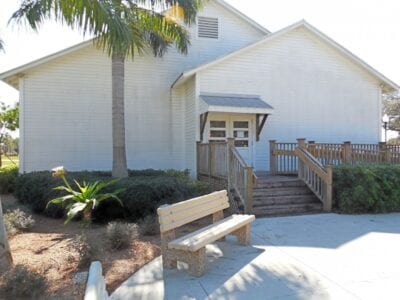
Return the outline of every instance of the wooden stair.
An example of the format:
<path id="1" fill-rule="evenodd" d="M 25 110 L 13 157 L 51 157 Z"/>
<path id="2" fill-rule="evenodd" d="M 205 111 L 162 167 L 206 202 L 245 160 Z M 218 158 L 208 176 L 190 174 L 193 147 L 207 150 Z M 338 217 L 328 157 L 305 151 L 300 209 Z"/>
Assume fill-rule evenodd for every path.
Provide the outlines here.
<path id="1" fill-rule="evenodd" d="M 302 181 L 295 177 L 273 176 L 259 178 L 253 192 L 253 213 L 257 216 L 272 216 L 293 215 L 314 213 L 318 213 L 322 212 L 323 207 L 321 202 Z"/>

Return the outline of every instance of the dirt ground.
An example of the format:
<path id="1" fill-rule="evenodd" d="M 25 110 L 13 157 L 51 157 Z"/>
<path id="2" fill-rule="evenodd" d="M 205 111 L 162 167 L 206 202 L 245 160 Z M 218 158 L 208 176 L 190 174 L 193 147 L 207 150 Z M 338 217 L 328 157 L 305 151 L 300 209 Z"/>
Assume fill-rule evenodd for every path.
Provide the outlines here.
<path id="1" fill-rule="evenodd" d="M 159 236 L 148 237 L 144 236 L 137 240 L 133 241 L 129 248 L 121 251 L 110 250 L 104 243 L 105 226 L 95 225 L 83 228 L 76 221 L 65 226 L 62 219 L 53 219 L 30 213 L 35 221 L 34 227 L 28 232 L 17 234 L 9 239 L 10 246 L 13 257 L 14 264 L 22 264 L 46 277 L 49 287 L 45 299 L 82 299 L 86 283 L 74 284 L 73 278 L 79 272 L 88 271 L 88 266 L 79 267 L 79 255 L 71 246 L 71 242 L 80 234 L 84 232 L 95 251 L 90 260 L 101 260 L 108 290 L 110 293 L 114 290 L 131 275 L 144 265 L 160 255 Z M 1 196 L 4 211 L 16 208 L 27 209 L 18 205 L 13 196 Z M 9 299 L 4 293 L 0 291 L 0 299 Z"/>

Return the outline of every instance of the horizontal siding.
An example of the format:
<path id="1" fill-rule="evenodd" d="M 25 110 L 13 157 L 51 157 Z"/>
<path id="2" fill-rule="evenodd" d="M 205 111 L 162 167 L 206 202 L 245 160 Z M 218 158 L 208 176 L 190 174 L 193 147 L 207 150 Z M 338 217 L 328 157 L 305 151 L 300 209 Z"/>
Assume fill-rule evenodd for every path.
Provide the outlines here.
<path id="1" fill-rule="evenodd" d="M 361 143 L 377 143 L 380 135 L 380 88 L 378 82 L 357 66 L 342 56 L 304 29 L 300 28 L 271 41 L 225 61 L 206 70 L 201 73 L 201 92 L 232 93 L 259 95 L 275 108 L 274 114 L 270 116 L 262 133 L 261 141 L 257 143 L 256 154 L 256 168 L 262 170 L 269 169 L 268 140 L 273 139 L 290 142 L 300 137 L 321 142 L 342 142 L 348 140 Z"/>
<path id="2" fill-rule="evenodd" d="M 107 55 L 89 46 L 75 52 L 59 58 L 34 69 L 26 74 L 24 81 L 25 109 L 24 129 L 25 171 L 46 170 L 58 165 L 63 165 L 70 170 L 95 169 L 108 171 L 111 167 L 112 148 L 111 135 L 111 63 Z M 187 143 L 194 143 L 195 138 L 186 139 L 196 122 L 194 113 L 190 112 L 190 117 L 185 118 L 186 106 L 184 97 L 171 97 L 170 86 L 183 71 L 249 44 L 261 38 L 261 33 L 211 0 L 201 15 L 212 17 L 218 16 L 220 27 L 220 38 L 216 40 L 196 38 L 196 27 L 190 28 L 191 46 L 188 55 L 182 55 L 172 48 L 163 58 L 155 58 L 150 55 L 135 56 L 134 61 L 127 59 L 125 81 L 126 135 L 128 166 L 133 169 L 156 168 L 193 169 L 194 145 L 190 147 Z"/>

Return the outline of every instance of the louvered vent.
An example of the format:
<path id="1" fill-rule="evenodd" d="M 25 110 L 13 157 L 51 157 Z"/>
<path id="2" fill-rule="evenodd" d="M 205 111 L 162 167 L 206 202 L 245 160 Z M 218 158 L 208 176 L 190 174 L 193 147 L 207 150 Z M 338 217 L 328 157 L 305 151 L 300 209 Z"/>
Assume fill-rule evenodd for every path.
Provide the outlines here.
<path id="1" fill-rule="evenodd" d="M 203 38 L 205 38 L 218 39 L 219 35 L 219 29 L 218 18 L 203 17 L 199 17 L 198 20 L 198 37 Z"/>

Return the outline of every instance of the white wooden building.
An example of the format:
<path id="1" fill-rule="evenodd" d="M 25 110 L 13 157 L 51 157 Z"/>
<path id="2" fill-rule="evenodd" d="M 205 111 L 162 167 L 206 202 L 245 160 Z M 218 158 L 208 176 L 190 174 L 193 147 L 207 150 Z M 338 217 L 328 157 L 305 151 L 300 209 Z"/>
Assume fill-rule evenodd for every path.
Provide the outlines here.
<path id="1" fill-rule="evenodd" d="M 189 169 L 194 173 L 196 169 L 196 143 L 235 137 L 237 148 L 245 159 L 257 170 L 269 170 L 268 140 L 273 139 L 290 142 L 300 137 L 321 142 L 341 142 L 349 140 L 355 143 L 375 143 L 380 140 L 381 130 L 382 93 L 397 90 L 397 85 L 305 21 L 301 21 L 273 34 L 221 0 L 212 0 L 199 14 L 197 24 L 190 27 L 191 45 L 188 55 L 184 56 L 172 49 L 162 58 L 154 58 L 150 53 L 126 62 L 125 100 L 127 157 L 129 169 Z M 111 59 L 89 41 L 1 74 L 0 79 L 19 90 L 20 94 L 20 172 L 47 170 L 62 164 L 69 170 L 110 170 L 112 165 L 111 108 Z"/>

